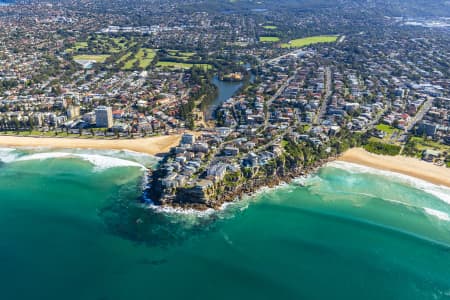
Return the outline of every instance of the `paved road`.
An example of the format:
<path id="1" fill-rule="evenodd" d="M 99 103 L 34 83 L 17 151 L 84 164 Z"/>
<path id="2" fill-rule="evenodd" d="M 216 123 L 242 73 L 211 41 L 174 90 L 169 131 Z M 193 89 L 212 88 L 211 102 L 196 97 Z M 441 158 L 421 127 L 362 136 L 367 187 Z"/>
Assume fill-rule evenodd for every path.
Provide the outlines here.
<path id="1" fill-rule="evenodd" d="M 433 98 L 429 98 L 422 106 L 419 111 L 413 118 L 409 124 L 406 129 L 406 131 L 410 131 L 416 124 L 418 122 L 423 119 L 424 116 L 429 110 L 432 106 L 433 102 Z"/>
<path id="2" fill-rule="evenodd" d="M 269 59 L 265 61 L 266 63 L 270 64 L 274 62 L 276 62 L 286 57 L 293 55 L 297 56 L 299 53 L 304 52 L 304 49 L 297 49 L 281 56 L 275 58 Z"/>
<path id="3" fill-rule="evenodd" d="M 318 113 L 315 117 L 313 121 L 313 124 L 318 124 L 323 117 L 326 112 L 327 104 L 328 106 L 329 99 L 331 96 L 332 92 L 331 83 L 332 85 L 331 75 L 331 71 L 330 67 L 326 67 L 325 72 L 325 90 L 326 88 L 325 94 L 322 100 L 321 106 Z"/>
<path id="4" fill-rule="evenodd" d="M 267 107 L 267 112 L 265 117 L 264 128 L 265 129 L 267 128 L 269 119 L 270 111 L 270 107 L 273 101 L 278 98 L 281 94 L 286 88 L 290 83 L 296 75 L 298 68 L 295 72 L 295 74 L 287 79 L 286 81 L 277 91 L 266 103 Z"/>

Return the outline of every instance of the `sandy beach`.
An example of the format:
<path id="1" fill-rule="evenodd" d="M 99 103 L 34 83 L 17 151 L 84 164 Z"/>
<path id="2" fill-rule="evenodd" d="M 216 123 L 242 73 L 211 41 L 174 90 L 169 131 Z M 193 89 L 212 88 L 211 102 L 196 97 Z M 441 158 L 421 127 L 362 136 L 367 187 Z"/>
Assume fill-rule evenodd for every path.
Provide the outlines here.
<path id="1" fill-rule="evenodd" d="M 362 165 L 378 169 L 400 173 L 414 177 L 439 185 L 450 187 L 450 168 L 442 167 L 413 158 L 401 156 L 390 156 L 378 155 L 370 153 L 361 148 L 354 148 L 345 152 L 338 160 Z"/>
<path id="2" fill-rule="evenodd" d="M 99 149 L 129 150 L 154 155 L 167 152 L 179 143 L 181 135 L 169 135 L 165 136 L 161 136 L 137 139 L 116 139 L 110 140 L 94 139 L 72 138 L 57 138 L 35 137 L 0 136 L 0 146 L 13 147 L 38 147 L 61 148 L 59 149 L 68 148 Z"/>
<path id="3" fill-rule="evenodd" d="M 182 135 L 168 135 L 166 136 L 161 136 L 137 139 L 120 139 L 104 140 L 98 139 L 64 138 L 30 137 L 0 136 L 0 146 L 13 147 L 44 147 L 66 149 L 76 148 L 89 149 L 99 149 L 106 150 L 110 149 L 119 150 L 129 150 L 154 155 L 168 152 L 170 148 L 178 145 Z M 354 148 L 346 151 L 338 160 L 362 165 L 382 170 L 386 170 L 403 174 L 418 178 L 435 184 L 450 187 L 450 168 L 442 167 L 413 158 L 401 156 L 387 156 L 370 153 L 361 148 Z"/>

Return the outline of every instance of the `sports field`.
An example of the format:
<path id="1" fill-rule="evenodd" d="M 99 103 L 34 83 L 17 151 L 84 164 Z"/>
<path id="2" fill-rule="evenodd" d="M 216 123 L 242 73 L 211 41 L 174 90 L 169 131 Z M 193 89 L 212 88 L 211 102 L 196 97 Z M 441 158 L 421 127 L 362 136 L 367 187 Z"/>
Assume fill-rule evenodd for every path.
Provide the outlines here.
<path id="1" fill-rule="evenodd" d="M 176 69 L 189 69 L 193 67 L 194 66 L 199 66 L 208 69 L 212 68 L 212 66 L 208 64 L 195 64 L 183 63 L 167 61 L 159 61 L 156 66 L 159 67 L 166 67 Z"/>
<path id="2" fill-rule="evenodd" d="M 262 42 L 276 42 L 280 41 L 280 38 L 279 37 L 271 36 L 261 36 L 260 38 L 259 36 L 259 41 Z"/>
<path id="3" fill-rule="evenodd" d="M 77 55 L 72 58 L 75 60 L 79 60 L 94 61 L 98 63 L 102 63 L 110 56 L 108 55 Z"/>
<path id="4" fill-rule="evenodd" d="M 299 48 L 315 44 L 322 43 L 329 43 L 336 42 L 339 36 L 335 35 L 324 35 L 322 36 L 316 36 L 297 39 L 292 40 L 288 43 L 285 43 L 281 44 L 282 49 L 283 48 Z"/>

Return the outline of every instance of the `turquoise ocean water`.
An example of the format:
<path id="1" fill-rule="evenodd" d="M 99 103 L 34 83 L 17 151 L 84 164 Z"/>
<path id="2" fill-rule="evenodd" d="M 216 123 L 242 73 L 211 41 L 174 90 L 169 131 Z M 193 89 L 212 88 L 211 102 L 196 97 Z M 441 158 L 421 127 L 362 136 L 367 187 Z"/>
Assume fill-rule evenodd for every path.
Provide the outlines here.
<path id="1" fill-rule="evenodd" d="M 101 300 L 138 299 L 450 299 L 450 190 L 405 177 L 344 163 L 333 163 L 323 168 L 315 175 L 230 205 L 220 212 L 180 213 L 157 211 L 137 205 L 142 189 L 144 174 L 142 167 L 155 165 L 155 159 L 134 153 L 114 151 L 52 151 L 44 149 L 2 149 L 0 156 L 0 300 L 57 299 L 86 299 Z"/>

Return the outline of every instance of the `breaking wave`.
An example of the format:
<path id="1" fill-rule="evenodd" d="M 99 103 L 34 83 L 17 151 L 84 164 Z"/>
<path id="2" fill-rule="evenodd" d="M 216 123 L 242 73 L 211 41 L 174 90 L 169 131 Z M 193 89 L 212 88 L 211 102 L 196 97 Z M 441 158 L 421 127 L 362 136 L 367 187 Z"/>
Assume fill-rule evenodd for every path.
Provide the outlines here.
<path id="1" fill-rule="evenodd" d="M 431 195 L 442 201 L 446 204 L 450 204 L 450 189 L 446 187 L 433 184 L 417 178 L 406 175 L 388 171 L 380 170 L 352 163 L 337 161 L 335 161 L 327 164 L 327 167 L 330 167 L 344 170 L 352 174 L 357 174 L 366 173 L 394 179 L 397 182 L 404 184 L 422 191 Z M 421 210 L 426 214 L 440 220 L 450 222 L 450 217 L 448 213 L 434 208 L 427 207 L 426 204 L 417 204 L 409 203 L 395 199 L 390 199 L 383 196 L 382 198 L 386 201 L 395 203 L 416 209 Z M 377 195 L 373 195 L 369 193 L 353 192 L 354 193 L 370 197 L 378 197 Z"/>
<path id="2" fill-rule="evenodd" d="M 368 173 L 381 176 L 386 177 L 392 178 L 399 182 L 418 189 L 430 194 L 440 199 L 450 205 L 450 188 L 438 185 L 410 176 L 398 173 L 376 169 L 357 164 L 339 161 L 335 161 L 327 164 L 326 166 L 335 168 L 342 169 L 350 173 Z"/>
<path id="3" fill-rule="evenodd" d="M 0 160 L 4 163 L 9 163 L 30 161 L 37 160 L 60 159 L 80 159 L 88 162 L 94 166 L 94 171 L 101 171 L 112 168 L 119 167 L 137 167 L 143 169 L 147 168 L 141 163 L 135 161 L 109 156 L 97 154 L 80 153 L 72 152 L 47 152 L 27 154 L 25 153 L 20 153 L 17 149 L 7 148 L 0 148 Z"/>
<path id="4" fill-rule="evenodd" d="M 0 162 L 7 163 L 9 163 L 14 161 L 20 156 L 16 153 L 16 149 L 8 148 L 0 148 Z"/>
<path id="5" fill-rule="evenodd" d="M 433 216 L 441 220 L 448 221 L 450 222 L 450 218 L 448 214 L 444 212 L 437 210 L 425 207 L 424 206 L 424 211 L 429 215 Z"/>

